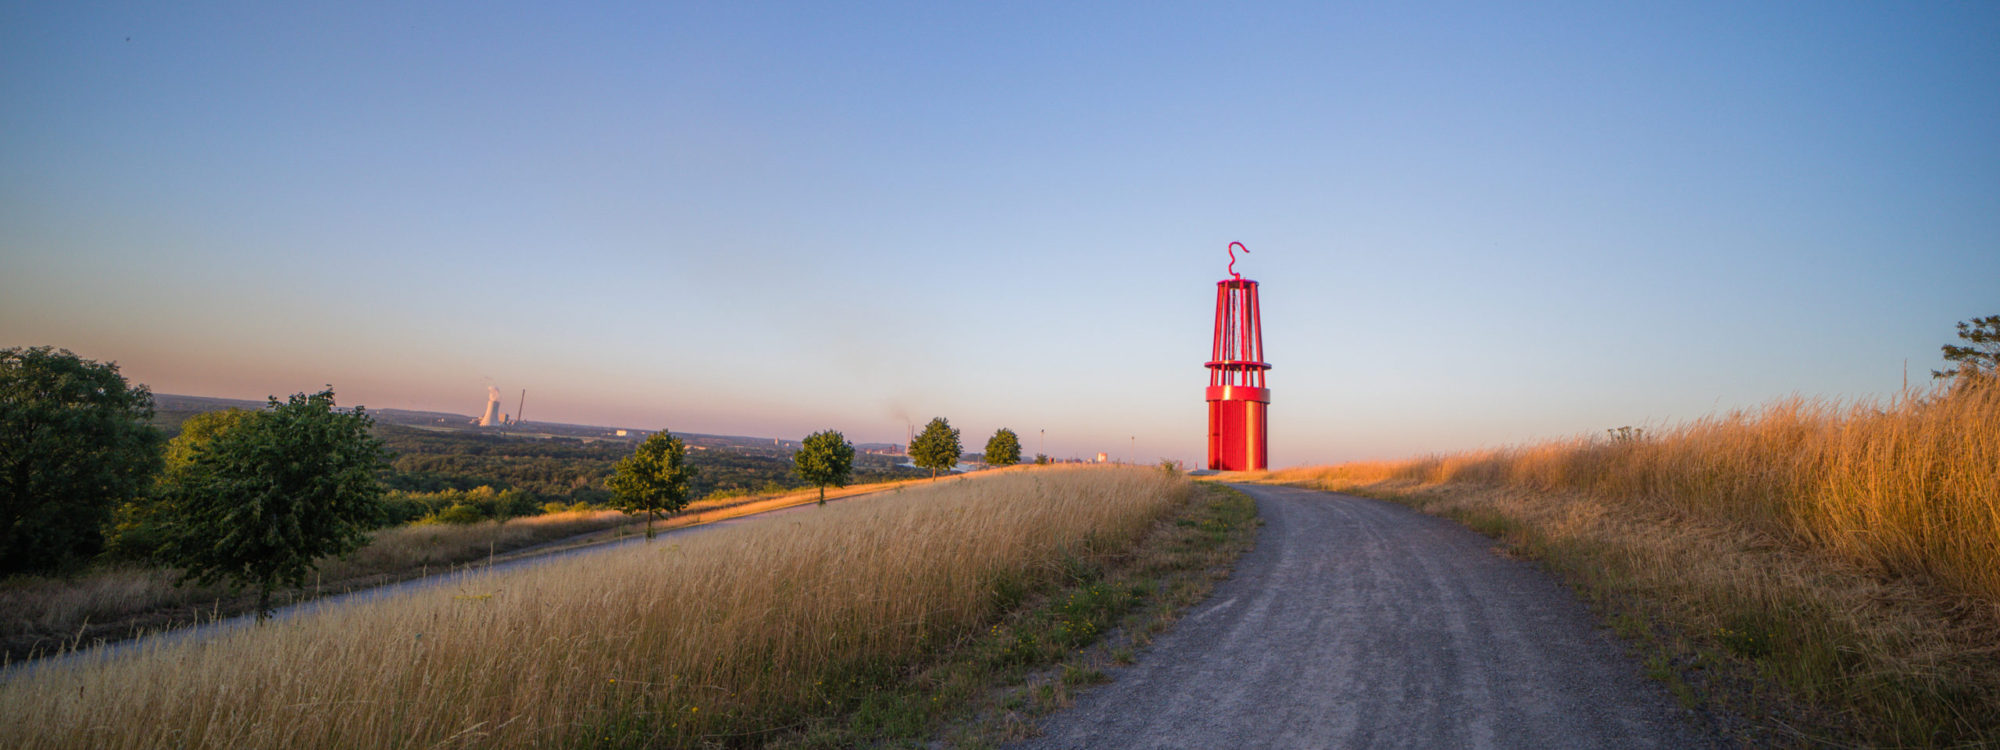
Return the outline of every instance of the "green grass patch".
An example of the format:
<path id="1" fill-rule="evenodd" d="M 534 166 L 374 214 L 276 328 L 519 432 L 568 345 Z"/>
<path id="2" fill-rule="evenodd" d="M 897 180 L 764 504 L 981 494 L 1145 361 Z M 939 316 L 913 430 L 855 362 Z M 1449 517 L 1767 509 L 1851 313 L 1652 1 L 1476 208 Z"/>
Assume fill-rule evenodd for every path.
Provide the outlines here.
<path id="1" fill-rule="evenodd" d="M 855 670 L 837 685 L 823 686 L 827 717 L 805 720 L 802 726 L 743 744 L 800 748 L 915 747 L 937 742 L 949 747 L 989 747 L 1028 734 L 1032 717 L 1068 706 L 1077 691 L 1112 680 L 1104 667 L 1133 662 L 1152 635 L 1169 626 L 1186 607 L 1200 600 L 1240 554 L 1252 546 L 1260 522 L 1250 497 L 1224 486 L 1198 482 L 1188 502 L 1131 549 L 1114 555 L 1095 552 L 1088 543 L 1059 560 L 1056 583 L 1039 586 L 1011 577 L 993 583 L 994 602 L 1007 605 L 1007 613 L 979 634 L 943 648 L 934 662 L 916 671 Z M 1113 645 L 1104 638 L 1115 631 L 1124 633 Z"/>

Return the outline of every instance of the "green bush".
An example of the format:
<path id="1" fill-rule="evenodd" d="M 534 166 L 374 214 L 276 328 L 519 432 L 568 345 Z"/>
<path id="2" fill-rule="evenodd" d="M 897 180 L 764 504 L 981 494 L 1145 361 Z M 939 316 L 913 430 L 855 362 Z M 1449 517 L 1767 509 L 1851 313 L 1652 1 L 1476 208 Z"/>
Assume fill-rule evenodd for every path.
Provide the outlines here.
<path id="1" fill-rule="evenodd" d="M 431 519 L 437 522 L 466 525 L 473 524 L 488 520 L 487 516 L 476 506 L 462 503 L 453 505 L 435 514 Z"/>
<path id="2" fill-rule="evenodd" d="M 471 523 L 483 520 L 505 521 L 512 518 L 535 515 L 571 507 L 559 502 L 541 504 L 537 493 L 517 489 L 497 490 L 490 486 L 482 486 L 469 490 L 445 490 L 433 492 L 392 491 L 385 499 L 377 526 L 394 526 L 426 520 L 451 523 Z"/>

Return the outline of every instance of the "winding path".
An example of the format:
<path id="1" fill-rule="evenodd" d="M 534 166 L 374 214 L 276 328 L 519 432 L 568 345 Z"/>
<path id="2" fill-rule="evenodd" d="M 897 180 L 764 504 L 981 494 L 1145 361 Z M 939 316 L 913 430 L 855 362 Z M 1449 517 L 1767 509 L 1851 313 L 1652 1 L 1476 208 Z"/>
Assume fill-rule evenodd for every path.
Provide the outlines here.
<path id="1" fill-rule="evenodd" d="M 1136 665 L 1112 670 L 1113 682 L 1082 693 L 1072 708 L 1042 717 L 1040 737 L 1015 745 L 1025 749 L 1104 748 L 1683 748 L 1717 745 L 1595 620 L 1570 592 L 1534 566 L 1494 555 L 1491 540 L 1451 522 L 1388 503 L 1332 493 L 1282 487 L 1233 485 L 1254 497 L 1265 522 L 1256 548 L 1239 560 L 1233 576 L 1141 655 Z"/>

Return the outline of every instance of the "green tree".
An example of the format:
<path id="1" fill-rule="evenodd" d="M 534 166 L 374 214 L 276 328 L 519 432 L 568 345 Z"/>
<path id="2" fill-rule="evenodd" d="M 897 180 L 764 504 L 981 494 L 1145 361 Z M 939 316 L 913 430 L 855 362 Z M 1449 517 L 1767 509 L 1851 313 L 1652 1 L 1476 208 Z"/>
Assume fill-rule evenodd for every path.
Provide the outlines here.
<path id="1" fill-rule="evenodd" d="M 1933 371 L 1934 378 L 1949 378 L 1964 373 L 1990 376 L 2000 373 L 2000 314 L 1957 322 L 1957 336 L 1965 342 L 1965 346 L 1948 344 L 1941 347 L 1944 358 L 1955 365 L 1951 370 Z"/>
<path id="2" fill-rule="evenodd" d="M 948 470 L 956 464 L 962 453 L 958 430 L 951 427 L 945 418 L 937 417 L 932 419 L 915 438 L 909 447 L 908 453 L 916 466 L 930 470 L 933 479 L 940 470 Z"/>
<path id="3" fill-rule="evenodd" d="M 155 561 L 167 540 L 166 525 L 174 515 L 169 506 L 174 494 L 166 491 L 156 491 L 143 494 L 121 505 L 116 511 L 108 541 L 109 552 L 116 556 L 133 560 Z M 262 412 L 233 408 L 197 414 L 183 422 L 180 433 L 167 443 L 165 455 L 165 472 L 160 481 L 163 490 L 168 477 L 184 470 L 197 452 L 212 442 L 216 437 L 260 416 Z"/>
<path id="4" fill-rule="evenodd" d="M 1018 436 L 1010 429 L 1002 427 L 987 442 L 984 453 L 985 462 L 993 466 L 1007 466 L 1019 463 L 1021 459 L 1021 448 Z"/>
<path id="5" fill-rule="evenodd" d="M 827 486 L 845 487 L 851 477 L 855 453 L 854 446 L 846 441 L 842 433 L 830 429 L 811 434 L 804 439 L 800 450 L 794 453 L 794 471 L 802 480 L 819 487 L 819 505 L 825 505 L 825 490 Z"/>
<path id="6" fill-rule="evenodd" d="M 687 460 L 685 444 L 664 430 L 653 435 L 636 448 L 631 455 L 617 463 L 607 485 L 613 493 L 612 506 L 631 514 L 647 513 L 646 538 L 650 541 L 656 537 L 652 522 L 662 513 L 672 514 L 684 508 L 689 503 L 689 486 L 697 471 Z"/>
<path id="7" fill-rule="evenodd" d="M 24 572 L 53 572 L 74 568 L 100 552 L 105 531 L 114 509 L 143 493 L 161 467 L 161 433 L 149 424 L 153 414 L 152 397 L 145 385 L 129 386 L 114 363 L 99 363 L 47 346 L 0 350 L 0 576 Z"/>
<path id="8" fill-rule="evenodd" d="M 371 434 L 373 419 L 361 408 L 336 411 L 334 392 L 330 389 L 313 394 L 295 394 L 282 404 L 273 396 L 265 410 L 217 420 L 216 430 L 205 439 L 193 442 L 163 483 L 167 520 L 161 558 L 184 569 L 180 581 L 208 584 L 226 580 L 239 589 L 249 585 L 258 589 L 258 618 L 269 616 L 271 593 L 280 585 L 300 586 L 322 557 L 347 554 L 363 546 L 385 491 L 377 476 L 388 468 L 382 443 Z"/>
<path id="9" fill-rule="evenodd" d="M 232 407 L 224 410 L 201 413 L 187 419 L 182 424 L 180 433 L 168 442 L 165 457 L 165 469 L 172 472 L 190 463 L 197 452 L 219 436 L 263 415 L 263 411 Z"/>

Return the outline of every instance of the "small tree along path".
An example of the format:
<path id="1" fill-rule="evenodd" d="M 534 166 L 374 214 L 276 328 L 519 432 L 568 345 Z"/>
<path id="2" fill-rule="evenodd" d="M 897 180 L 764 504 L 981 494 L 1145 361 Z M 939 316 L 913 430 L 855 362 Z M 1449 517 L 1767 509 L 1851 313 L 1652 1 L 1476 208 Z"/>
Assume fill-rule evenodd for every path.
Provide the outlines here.
<path id="1" fill-rule="evenodd" d="M 936 417 L 914 438 L 907 451 L 916 467 L 929 469 L 934 479 L 939 471 L 949 471 L 957 462 L 962 454 L 959 430 L 951 427 L 944 417 Z"/>
<path id="2" fill-rule="evenodd" d="M 826 486 L 845 487 L 851 479 L 855 449 L 840 432 L 829 429 L 808 435 L 802 442 L 800 449 L 794 453 L 794 473 L 803 480 L 817 487 L 819 491 L 818 505 L 826 505 Z"/>
<path id="3" fill-rule="evenodd" d="M 1718 745 L 1630 655 L 1565 588 L 1533 565 L 1493 555 L 1491 541 L 1457 524 L 1392 504 L 1333 493 L 1269 486 L 1238 486 L 1255 498 L 1265 523 L 1255 549 L 1240 559 L 1231 577 L 1139 656 L 1135 665 L 1109 671 L 1114 681 L 1083 693 L 1072 708 L 1042 717 L 1043 736 L 1018 744 L 1024 748 L 1370 748 L 1686 748 Z"/>
<path id="4" fill-rule="evenodd" d="M 672 515 L 689 505 L 690 483 L 699 471 L 687 461 L 685 443 L 664 429 L 641 443 L 632 454 L 615 465 L 613 474 L 606 483 L 613 493 L 612 505 L 629 514 L 645 513 L 647 518 L 645 538 L 649 541 L 655 538 L 654 522 L 661 514 Z"/>

